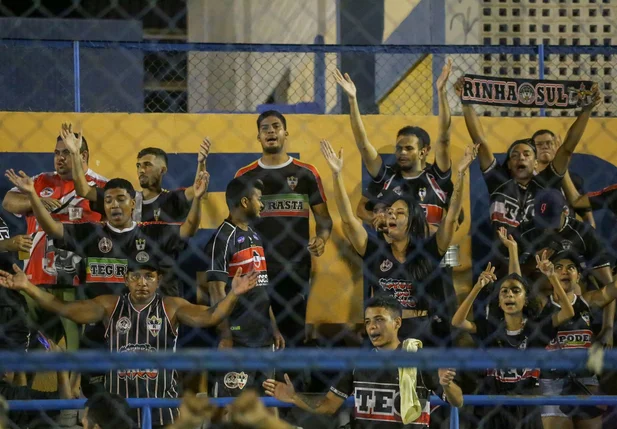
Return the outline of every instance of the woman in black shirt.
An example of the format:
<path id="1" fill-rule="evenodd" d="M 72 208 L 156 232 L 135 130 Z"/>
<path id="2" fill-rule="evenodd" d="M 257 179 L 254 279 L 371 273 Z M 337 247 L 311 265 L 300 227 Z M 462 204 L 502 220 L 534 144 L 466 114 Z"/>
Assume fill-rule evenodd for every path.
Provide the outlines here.
<path id="1" fill-rule="evenodd" d="M 321 140 L 321 150 L 333 173 L 335 197 L 343 225 L 343 229 L 354 249 L 363 258 L 372 295 L 385 294 L 394 296 L 403 308 L 403 324 L 399 332 L 400 338 L 417 338 L 423 340 L 424 344 L 430 339 L 429 298 L 431 283 L 438 279 L 439 273 L 438 266 L 452 240 L 461 207 L 464 177 L 471 163 L 477 155 L 477 147 L 469 146 L 457 168 L 458 179 L 455 185 L 448 212 L 435 234 L 430 237 L 428 226 L 424 212 L 417 202 L 407 193 L 390 193 L 387 214 L 384 219 L 386 239 L 370 239 L 360 219 L 356 217 L 345 189 L 342 174 L 343 161 L 342 150 L 336 155 L 328 141 Z"/>

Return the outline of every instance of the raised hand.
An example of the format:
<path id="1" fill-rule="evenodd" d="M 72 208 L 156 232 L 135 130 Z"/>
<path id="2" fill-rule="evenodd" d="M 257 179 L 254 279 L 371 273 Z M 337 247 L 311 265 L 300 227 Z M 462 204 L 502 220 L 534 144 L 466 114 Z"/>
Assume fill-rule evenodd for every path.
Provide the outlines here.
<path id="1" fill-rule="evenodd" d="M 30 283 L 25 273 L 15 264 L 13 264 L 13 269 L 16 274 L 11 274 L 7 272 L 0 270 L 0 286 L 11 289 L 19 291 L 28 289 Z"/>
<path id="2" fill-rule="evenodd" d="M 455 82 L 454 87 L 454 89 L 456 94 L 459 98 L 462 97 L 464 82 L 464 76 L 462 76 Z"/>
<path id="3" fill-rule="evenodd" d="M 495 282 L 497 279 L 496 275 L 494 274 L 495 270 L 495 266 L 494 268 L 490 262 L 489 262 L 486 268 L 480 275 L 477 281 L 476 286 L 483 288 L 490 283 Z"/>
<path id="4" fill-rule="evenodd" d="M 456 373 L 456 369 L 438 369 L 439 382 L 442 386 L 446 387 L 450 385 L 453 381 L 455 377 Z"/>
<path id="5" fill-rule="evenodd" d="M 507 229 L 504 227 L 500 227 L 498 231 L 498 233 L 500 240 L 505 247 L 509 249 L 517 249 L 517 243 L 514 239 L 512 235 L 507 233 Z"/>
<path id="6" fill-rule="evenodd" d="M 452 68 L 452 62 L 451 58 L 448 58 L 442 69 L 442 70 L 441 74 L 437 80 L 436 84 L 438 91 L 443 91 L 446 89 L 446 85 Z"/>
<path id="7" fill-rule="evenodd" d="M 5 171 L 5 177 L 12 183 L 22 192 L 28 194 L 35 194 L 34 181 L 22 171 L 20 169 L 19 175 L 12 169 L 10 169 Z"/>
<path id="8" fill-rule="evenodd" d="M 600 104 L 601 104 L 602 100 L 602 95 L 597 84 L 594 83 L 591 90 L 591 95 L 592 99 L 590 103 L 586 105 L 582 106 L 582 109 L 586 111 L 590 111 L 592 110 Z"/>
<path id="9" fill-rule="evenodd" d="M 272 379 L 265 380 L 262 385 L 267 395 L 274 397 L 279 400 L 283 402 L 292 403 L 294 399 L 295 389 L 288 375 L 285 373 L 284 375 L 285 383 L 279 382 Z"/>
<path id="10" fill-rule="evenodd" d="M 79 155 L 83 140 L 82 133 L 81 130 L 76 137 L 72 129 L 72 124 L 68 123 L 63 123 L 61 127 L 60 136 L 63 142 L 69 151 L 73 155 Z"/>
<path id="11" fill-rule="evenodd" d="M 257 271 L 252 271 L 248 274 L 242 277 L 242 268 L 238 268 L 233 278 L 231 287 L 234 294 L 239 296 L 246 293 L 257 285 L 258 275 Z"/>
<path id="12" fill-rule="evenodd" d="M 211 145 L 211 143 L 208 137 L 206 137 L 201 144 L 200 147 L 198 154 L 198 163 L 202 163 L 206 162 L 208 156 L 210 151 Z"/>
<path id="13" fill-rule="evenodd" d="M 333 174 L 337 174 L 342 171 L 343 163 L 343 149 L 341 148 L 337 157 L 332 147 L 328 141 L 323 138 L 320 143 L 321 147 L 321 151 L 329 166 L 333 173 Z"/>
<path id="14" fill-rule="evenodd" d="M 194 192 L 194 197 L 198 199 L 202 197 L 206 193 L 209 183 L 210 178 L 210 174 L 206 171 L 202 171 L 198 173 L 193 186 Z"/>
<path id="15" fill-rule="evenodd" d="M 545 276 L 549 277 L 553 275 L 555 271 L 554 272 L 554 267 L 553 263 L 549 259 L 548 253 L 545 249 L 539 257 L 536 253 L 535 257 L 537 263 L 537 267 Z"/>
<path id="16" fill-rule="evenodd" d="M 340 70 L 336 69 L 334 75 L 336 81 L 347 95 L 350 98 L 355 98 L 357 93 L 355 85 L 348 74 L 346 73 L 343 75 Z"/>
<path id="17" fill-rule="evenodd" d="M 474 161 L 478 154 L 479 144 L 473 145 L 474 144 L 466 146 L 465 153 L 458 166 L 458 170 L 459 174 L 466 172 L 470 165 Z"/>
<path id="18" fill-rule="evenodd" d="M 20 251 L 25 252 L 29 252 L 33 244 L 32 238 L 28 235 L 18 235 L 6 240 L 7 247 L 6 250 L 12 252 L 16 252 Z"/>

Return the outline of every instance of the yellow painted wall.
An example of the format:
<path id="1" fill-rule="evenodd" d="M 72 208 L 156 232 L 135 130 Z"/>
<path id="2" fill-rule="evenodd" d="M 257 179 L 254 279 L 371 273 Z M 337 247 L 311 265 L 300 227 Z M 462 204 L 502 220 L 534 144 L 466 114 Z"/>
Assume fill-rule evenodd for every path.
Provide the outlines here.
<path id="1" fill-rule="evenodd" d="M 137 185 L 134 166 L 136 151 L 146 146 L 157 146 L 171 153 L 195 153 L 203 137 L 208 135 L 213 143 L 212 153 L 260 152 L 260 147 L 255 137 L 255 115 L 129 114 L 17 113 L 0 113 L 0 152 L 43 152 L 52 150 L 61 122 L 69 121 L 83 129 L 89 141 L 92 168 L 107 177 L 125 177 Z M 319 149 L 319 139 L 328 138 L 336 148 L 344 147 L 345 169 L 345 182 L 355 208 L 360 197 L 361 158 L 355 146 L 347 116 L 288 115 L 289 151 L 300 153 L 303 161 L 314 164 L 321 173 L 335 227 L 332 239 L 327 245 L 325 254 L 315 260 L 315 279 L 309 303 L 309 320 L 313 322 L 330 323 L 359 322 L 362 318 L 362 291 L 359 259 L 354 255 L 341 231 L 338 213 L 334 202 L 331 175 Z M 504 152 L 513 140 L 529 136 L 536 129 L 547 128 L 563 135 L 572 122 L 572 118 L 481 118 L 494 152 Z M 437 135 L 437 118 L 430 116 L 411 117 L 378 115 L 365 117 L 364 121 L 370 139 L 382 154 L 393 152 L 396 131 L 406 124 L 417 124 L 425 128 L 432 137 Z M 600 145 L 588 145 L 584 142 L 601 141 L 606 134 L 617 135 L 617 119 L 598 118 L 590 122 L 579 152 L 593 154 L 617 164 L 617 154 Z M 468 235 L 470 216 L 465 216 L 465 223 L 456 235 L 455 242 L 461 244 L 461 267 L 457 271 L 457 290 L 464 290 L 470 280 L 470 241 Z M 205 209 L 206 215 L 201 227 L 215 228 L 227 213 L 222 194 L 214 193 L 208 196 Z M 469 140 L 463 119 L 453 116 L 452 129 L 452 156 L 454 165 L 458 162 Z M 465 213 L 470 213 L 469 197 L 464 202 Z"/>
<path id="2" fill-rule="evenodd" d="M 402 112 L 408 112 L 414 115 L 432 115 L 433 91 L 432 55 L 428 55 L 420 61 L 397 83 L 393 89 L 378 101 L 380 114 L 396 115 Z"/>

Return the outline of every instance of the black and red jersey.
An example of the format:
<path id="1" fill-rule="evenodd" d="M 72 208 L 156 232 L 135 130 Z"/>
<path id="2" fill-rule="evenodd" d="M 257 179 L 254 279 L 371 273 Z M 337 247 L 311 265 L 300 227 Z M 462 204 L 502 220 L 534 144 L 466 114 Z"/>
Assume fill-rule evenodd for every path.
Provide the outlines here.
<path id="1" fill-rule="evenodd" d="M 440 171 L 436 164 L 429 165 L 416 176 L 412 177 L 403 177 L 394 167 L 385 165 L 383 162 L 380 170 L 376 178 L 373 179 L 364 192 L 364 196 L 370 199 L 380 199 L 388 191 L 401 195 L 404 192 L 410 192 L 424 210 L 428 223 L 432 225 L 439 225 L 449 204 L 449 198 L 453 188 L 451 180 L 451 170 L 445 173 Z"/>
<path id="2" fill-rule="evenodd" d="M 599 191 L 591 192 L 587 194 L 592 209 L 595 210 L 606 208 L 617 214 L 617 184 L 613 184 Z"/>
<path id="3" fill-rule="evenodd" d="M 177 223 L 182 223 L 188 214 L 191 204 L 186 198 L 184 188 L 180 188 L 175 190 L 171 190 L 162 189 L 160 193 L 156 197 L 145 200 L 142 192 L 137 191 L 135 197 L 135 208 L 133 212 L 133 220 L 137 222 L 154 222 Z M 95 210 L 105 216 L 104 207 L 104 188 L 96 188 L 97 196 L 96 203 L 93 204 Z"/>
<path id="4" fill-rule="evenodd" d="M 106 223 L 97 223 L 64 224 L 64 237 L 60 240 L 54 240 L 56 247 L 74 252 L 85 260 L 85 271 L 80 274 L 86 297 L 91 298 L 105 294 L 113 294 L 124 290 L 128 258 L 141 262 L 146 262 L 151 258 L 156 258 L 163 273 L 163 278 L 160 284 L 160 289 L 164 294 L 177 295 L 177 279 L 173 270 L 165 270 L 164 266 L 172 267 L 174 260 L 179 252 L 184 249 L 186 242 L 180 237 L 179 226 L 166 224 L 161 222 L 143 223 L 133 222 L 130 227 L 123 229 L 118 229 Z"/>
<path id="5" fill-rule="evenodd" d="M 258 282 L 256 287 L 240 297 L 229 318 L 230 328 L 235 345 L 246 347 L 264 347 L 272 344 L 273 340 L 271 325 L 269 314 L 270 304 L 268 293 L 268 275 L 265 254 L 260 236 L 250 227 L 246 231 L 238 227 L 227 219 L 219 227 L 206 246 L 207 281 L 218 281 L 226 283 L 229 292 L 232 280 L 238 269 L 242 268 L 243 275 L 253 271 L 258 272 Z"/>

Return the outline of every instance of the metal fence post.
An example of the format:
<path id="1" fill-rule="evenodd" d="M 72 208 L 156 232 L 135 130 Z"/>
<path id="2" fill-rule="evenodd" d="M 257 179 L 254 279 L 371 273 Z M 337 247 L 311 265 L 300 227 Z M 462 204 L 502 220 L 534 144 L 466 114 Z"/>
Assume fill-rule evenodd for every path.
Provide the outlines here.
<path id="1" fill-rule="evenodd" d="M 451 406 L 450 409 L 450 429 L 459 429 L 459 411 L 457 407 Z"/>
<path id="2" fill-rule="evenodd" d="M 152 429 L 152 420 L 151 407 L 149 406 L 144 406 L 142 409 L 142 429 Z"/>
<path id="3" fill-rule="evenodd" d="M 539 44 L 538 47 L 538 61 L 539 75 L 539 79 L 542 80 L 545 78 L 545 74 L 544 70 L 545 66 L 544 59 L 544 44 Z M 540 111 L 540 116 L 543 117 L 546 115 L 545 112 L 545 108 L 541 108 Z"/>
<path id="4" fill-rule="evenodd" d="M 78 113 L 81 112 L 80 80 L 80 41 L 73 41 L 73 52 L 74 74 L 74 111 Z"/>
<path id="5" fill-rule="evenodd" d="M 320 113 L 326 113 L 326 69 L 325 52 L 316 52 L 314 60 L 314 98 Z M 314 40 L 314 45 L 323 45 L 325 42 L 323 35 L 317 35 Z"/>

